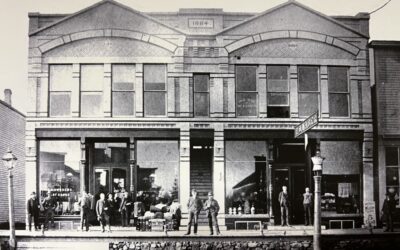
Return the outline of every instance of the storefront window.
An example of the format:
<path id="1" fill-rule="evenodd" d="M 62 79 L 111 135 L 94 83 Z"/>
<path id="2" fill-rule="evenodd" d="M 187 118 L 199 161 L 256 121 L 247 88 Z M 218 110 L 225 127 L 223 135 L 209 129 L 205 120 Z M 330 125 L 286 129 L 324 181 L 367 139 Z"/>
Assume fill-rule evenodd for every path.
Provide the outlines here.
<path id="1" fill-rule="evenodd" d="M 172 202 L 173 199 L 178 199 L 179 183 L 179 154 L 178 141 L 141 140 L 137 140 L 137 168 L 138 172 L 137 179 L 137 191 L 138 189 L 137 197 L 144 202 L 147 210 L 149 209 L 150 205 L 158 203 L 160 198 L 164 198 L 166 202 Z"/>
<path id="2" fill-rule="evenodd" d="M 39 186 L 41 199 L 45 198 L 49 191 L 57 204 L 56 210 L 56 214 L 60 215 L 77 214 L 79 213 L 79 209 L 77 205 L 79 191 L 80 191 L 80 141 L 40 141 L 39 170 Z"/>
<path id="3" fill-rule="evenodd" d="M 323 212 L 332 213 L 360 213 L 361 198 L 360 197 L 360 169 L 362 165 L 361 146 L 359 141 L 321 141 L 320 145 L 322 156 L 326 158 L 323 163 L 322 193 L 321 204 L 321 208 Z"/>
<path id="4" fill-rule="evenodd" d="M 49 70 L 49 106 L 49 112 L 51 117 L 58 116 L 71 116 L 71 94 L 73 90 L 72 65 L 50 65 Z"/>
<path id="5" fill-rule="evenodd" d="M 400 181 L 399 177 L 400 167 L 399 161 L 400 153 L 399 154 L 400 147 L 386 147 L 385 150 L 385 154 L 386 176 L 386 192 L 393 193 L 397 203 L 397 207 L 400 207 L 399 204 L 399 193 Z"/>
<path id="6" fill-rule="evenodd" d="M 239 206 L 243 213 L 250 213 L 251 206 L 254 206 L 256 213 L 267 213 L 267 203 L 265 199 L 266 195 L 263 191 L 265 190 L 265 172 L 262 172 L 266 165 L 260 165 L 255 158 L 265 155 L 267 150 L 265 141 L 225 141 L 226 169 L 226 181 L 226 195 L 226 213 L 229 213 L 229 208 L 236 209 L 238 212 Z"/>
<path id="7" fill-rule="evenodd" d="M 257 116 L 257 76 L 256 74 L 257 66 L 236 66 L 236 110 L 237 116 Z"/>

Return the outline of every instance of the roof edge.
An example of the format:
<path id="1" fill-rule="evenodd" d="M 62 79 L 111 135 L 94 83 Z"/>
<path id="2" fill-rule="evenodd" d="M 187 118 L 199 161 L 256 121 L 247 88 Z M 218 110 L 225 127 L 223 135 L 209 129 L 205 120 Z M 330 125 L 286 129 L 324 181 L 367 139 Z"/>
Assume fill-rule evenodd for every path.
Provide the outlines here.
<path id="1" fill-rule="evenodd" d="M 26 115 L 24 114 L 20 111 L 15 108 L 9 104 L 2 100 L 0 100 L 0 104 L 1 104 L 6 107 L 17 113 L 23 117 L 26 118 Z"/>

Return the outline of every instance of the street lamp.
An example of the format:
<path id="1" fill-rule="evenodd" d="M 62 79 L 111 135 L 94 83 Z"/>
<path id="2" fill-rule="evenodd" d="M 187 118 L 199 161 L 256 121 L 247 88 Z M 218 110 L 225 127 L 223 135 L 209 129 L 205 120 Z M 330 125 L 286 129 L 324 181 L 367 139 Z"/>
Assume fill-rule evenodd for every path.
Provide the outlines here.
<path id="1" fill-rule="evenodd" d="M 311 159 L 313 163 L 314 181 L 314 186 L 315 184 L 314 191 L 315 195 L 314 208 L 314 229 L 313 242 L 314 250 L 320 250 L 321 248 L 320 244 L 321 242 L 321 182 L 322 176 L 323 162 L 325 158 L 321 157 L 319 149 L 318 151 L 317 149 L 315 157 L 311 157 Z"/>
<path id="2" fill-rule="evenodd" d="M 13 189 L 13 179 L 12 170 L 15 166 L 16 165 L 17 157 L 13 154 L 11 150 L 8 150 L 7 152 L 2 158 L 4 165 L 8 170 L 9 174 L 9 186 L 8 184 L 9 192 L 9 218 L 10 236 L 9 245 L 10 249 L 15 249 L 16 245 L 15 229 L 14 216 L 14 210 Z"/>

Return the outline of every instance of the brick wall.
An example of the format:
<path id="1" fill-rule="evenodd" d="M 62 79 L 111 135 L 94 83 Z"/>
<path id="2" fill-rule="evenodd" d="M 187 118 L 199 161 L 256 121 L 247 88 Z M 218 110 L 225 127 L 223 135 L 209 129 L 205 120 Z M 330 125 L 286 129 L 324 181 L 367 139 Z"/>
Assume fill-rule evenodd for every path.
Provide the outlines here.
<path id="1" fill-rule="evenodd" d="M 13 169 L 14 181 L 14 188 L 15 222 L 25 222 L 25 212 L 26 208 L 25 199 L 25 189 L 23 188 L 25 185 L 25 154 L 24 150 L 25 122 L 25 117 L 17 111 L 11 108 L 6 104 L 0 100 L 0 156 L 2 156 L 6 153 L 8 148 L 11 149 L 18 159 L 16 167 Z M 8 221 L 8 172 L 1 162 L 0 173 L 0 192 L 1 196 L 0 203 L 0 224 Z"/>

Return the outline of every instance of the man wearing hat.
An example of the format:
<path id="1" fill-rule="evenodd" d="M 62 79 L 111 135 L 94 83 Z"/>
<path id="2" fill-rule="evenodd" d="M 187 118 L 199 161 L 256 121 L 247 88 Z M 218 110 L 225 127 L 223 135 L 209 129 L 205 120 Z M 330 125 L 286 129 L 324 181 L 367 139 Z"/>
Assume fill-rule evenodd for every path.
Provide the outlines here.
<path id="1" fill-rule="evenodd" d="M 192 191 L 192 197 L 189 198 L 187 205 L 189 216 L 188 220 L 187 233 L 184 235 L 190 235 L 191 231 L 191 226 L 193 222 L 194 225 L 194 233 L 196 236 L 197 232 L 198 220 L 198 216 L 203 206 L 202 202 L 197 196 L 197 192 L 194 188 Z"/>
<path id="2" fill-rule="evenodd" d="M 213 235 L 213 223 L 214 225 L 216 234 L 219 235 L 221 235 L 220 234 L 217 217 L 218 213 L 220 208 L 218 202 L 213 198 L 213 194 L 214 193 L 210 192 L 208 194 L 208 200 L 206 201 L 204 206 L 206 210 L 206 214 L 208 218 L 210 231 L 210 235 Z"/>
<path id="3" fill-rule="evenodd" d="M 34 192 L 32 192 L 30 196 L 30 199 L 28 199 L 27 204 L 27 209 L 29 225 L 29 231 L 31 231 L 32 218 L 33 216 L 35 230 L 38 229 L 40 229 L 39 220 L 40 205 L 38 201 L 37 202 L 36 193 Z"/>
<path id="4" fill-rule="evenodd" d="M 392 192 L 387 192 L 386 195 L 386 197 L 384 201 L 382 209 L 383 217 L 386 223 L 386 229 L 383 231 L 387 232 L 389 231 L 393 232 L 393 217 L 396 207 L 396 205 L 395 194 L 391 193 Z"/>

